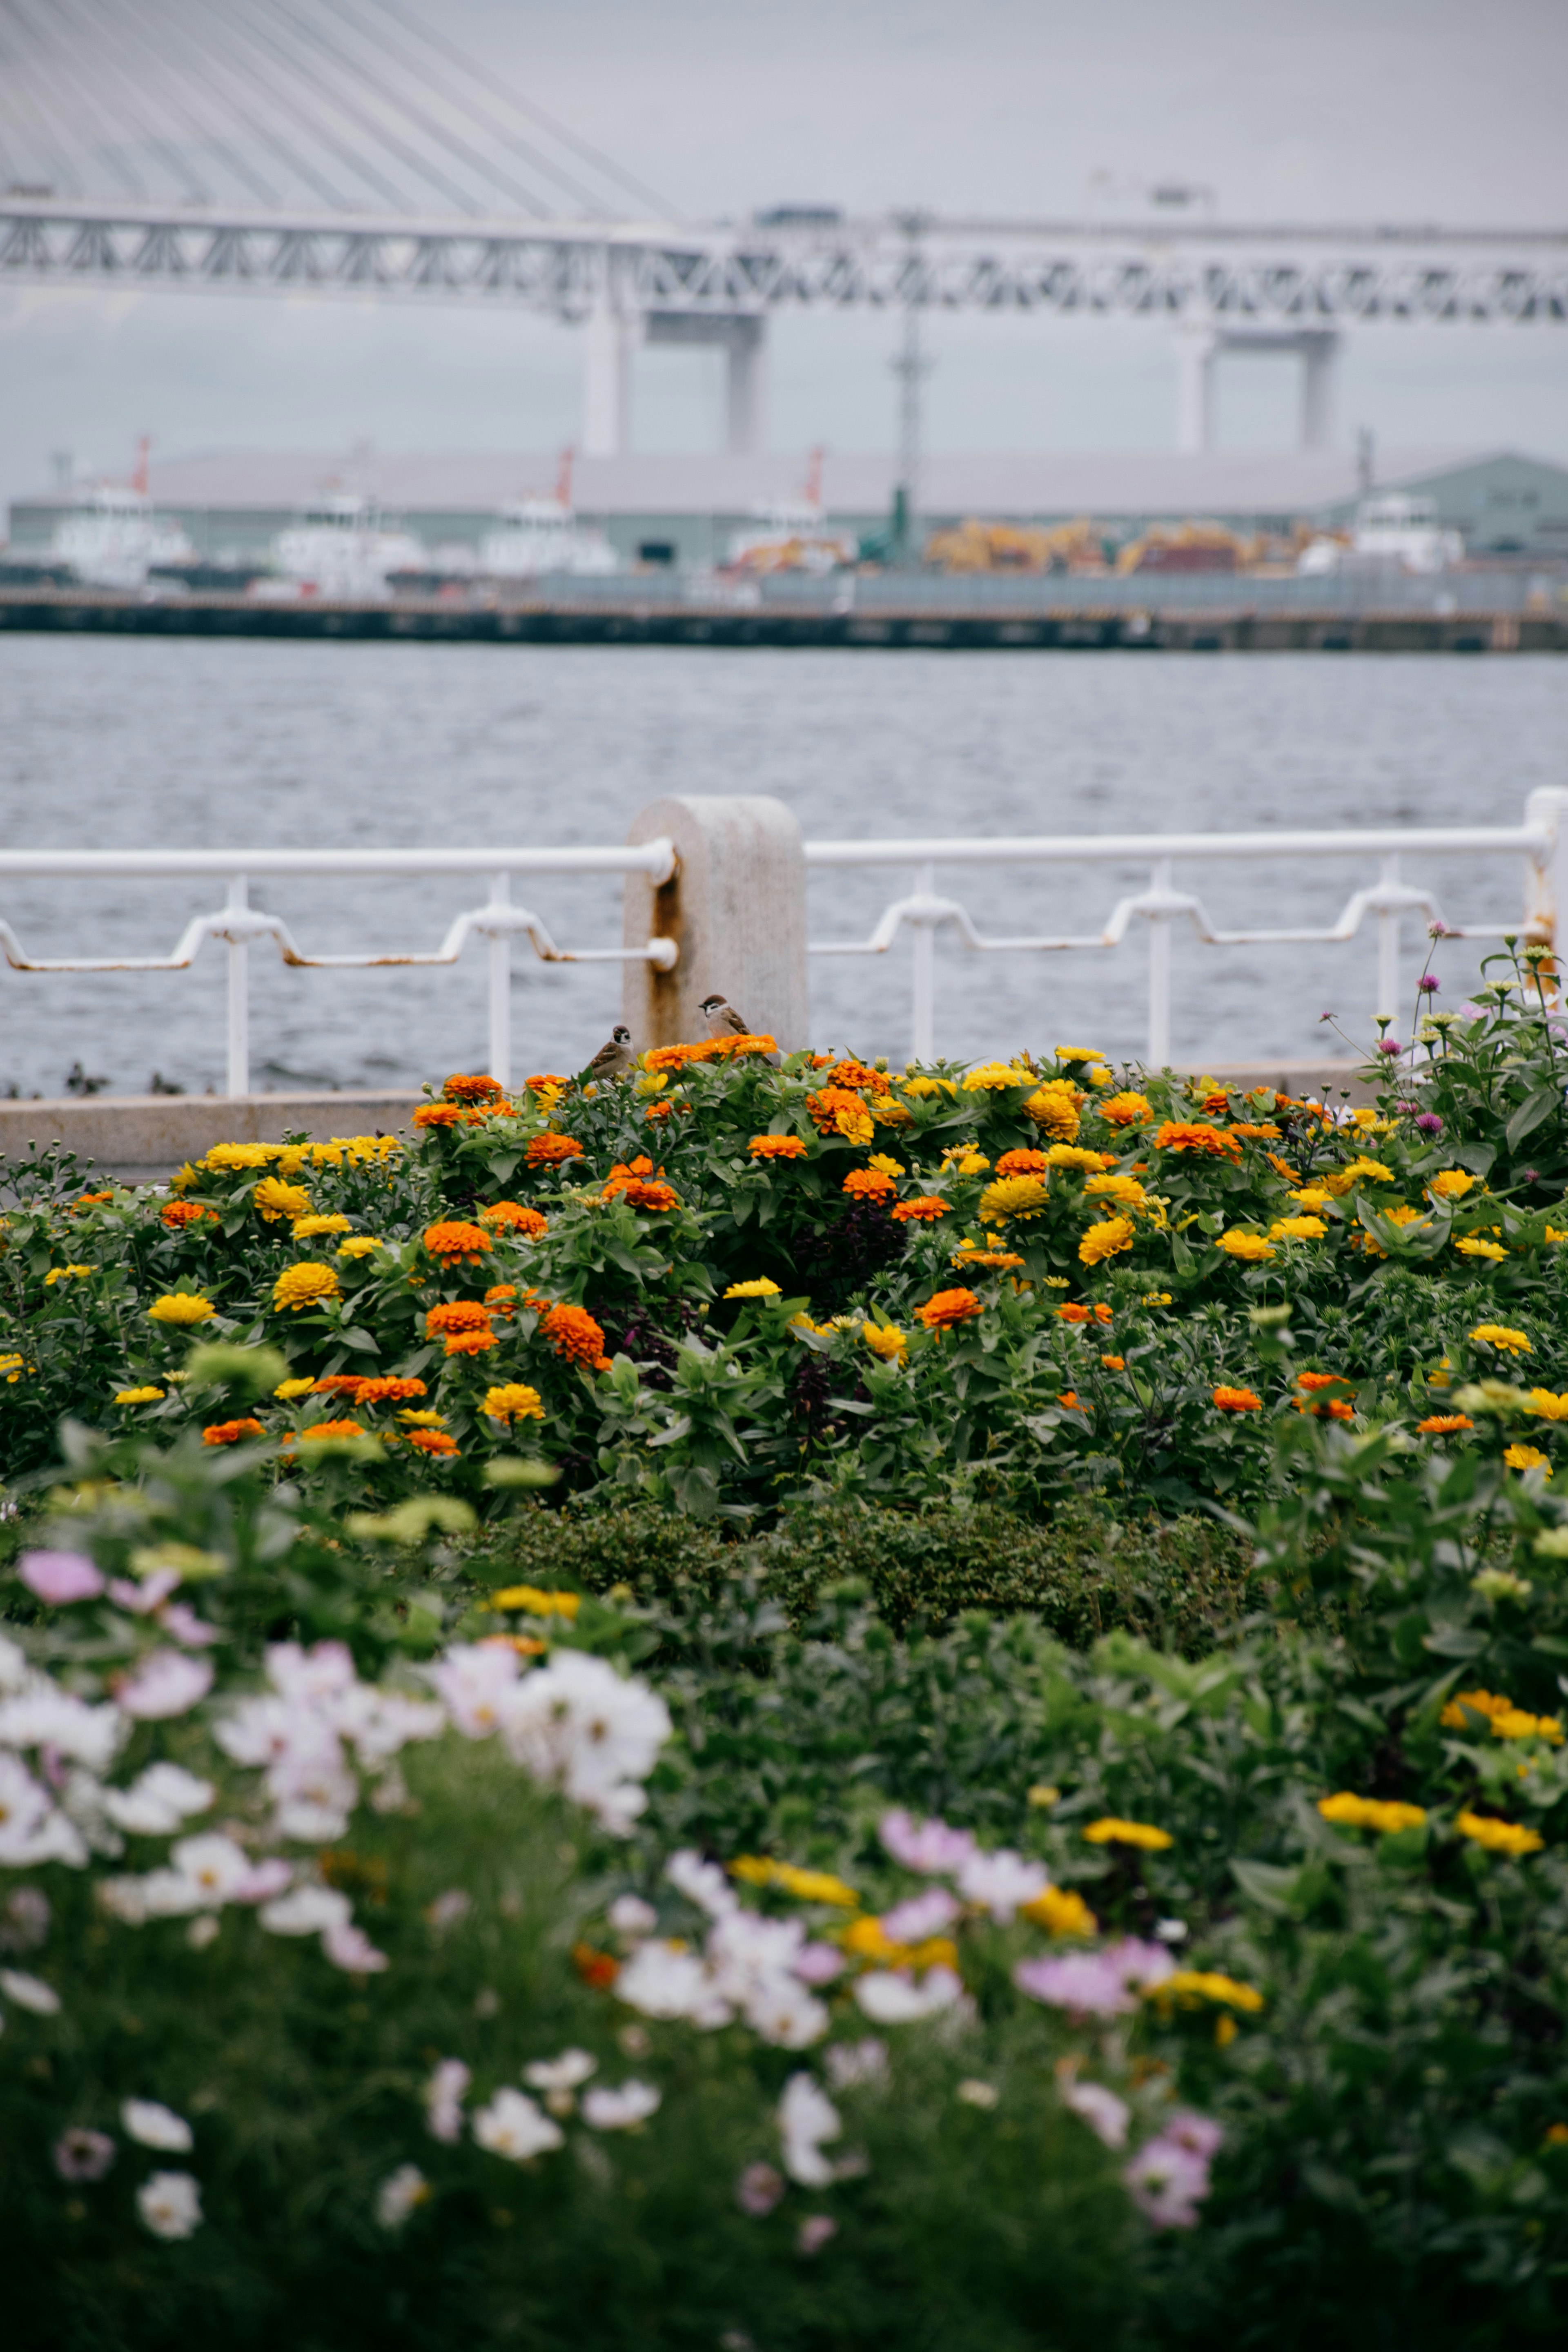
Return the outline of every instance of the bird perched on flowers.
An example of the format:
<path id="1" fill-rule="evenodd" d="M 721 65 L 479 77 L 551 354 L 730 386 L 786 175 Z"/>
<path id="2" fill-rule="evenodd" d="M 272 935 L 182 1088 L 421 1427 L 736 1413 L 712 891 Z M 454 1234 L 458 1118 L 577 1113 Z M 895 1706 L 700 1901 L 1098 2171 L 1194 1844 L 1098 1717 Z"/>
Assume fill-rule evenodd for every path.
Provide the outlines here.
<path id="1" fill-rule="evenodd" d="M 624 1077 L 635 1066 L 631 1031 L 623 1024 L 617 1024 L 614 1028 L 611 1038 L 597 1051 L 583 1075 L 584 1081 L 605 1082 Z"/>
<path id="2" fill-rule="evenodd" d="M 739 1013 L 721 993 L 712 993 L 703 1000 L 699 1009 L 709 1021 L 709 1037 L 717 1039 L 731 1035 L 752 1035 L 755 1034 Z M 776 1052 L 770 1052 L 765 1057 L 771 1066 L 779 1067 L 783 1057 Z"/>

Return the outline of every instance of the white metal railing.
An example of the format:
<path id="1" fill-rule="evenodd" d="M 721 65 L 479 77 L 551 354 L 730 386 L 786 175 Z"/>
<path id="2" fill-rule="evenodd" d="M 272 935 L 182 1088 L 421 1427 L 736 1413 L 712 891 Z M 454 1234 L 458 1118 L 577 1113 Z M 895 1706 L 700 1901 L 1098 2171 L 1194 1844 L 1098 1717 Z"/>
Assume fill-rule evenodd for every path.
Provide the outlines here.
<path id="1" fill-rule="evenodd" d="M 26 955 L 11 926 L 0 918 L 0 947 L 12 969 L 27 971 L 156 971 L 186 969 L 209 938 L 227 943 L 226 1094 L 238 1097 L 249 1092 L 248 953 L 251 944 L 270 939 L 285 964 L 311 970 L 455 965 L 471 935 L 489 940 L 489 1067 L 503 1085 L 510 1085 L 511 941 L 525 935 L 540 960 L 552 962 L 647 961 L 662 970 L 673 969 L 679 950 L 672 939 L 651 939 L 642 947 L 562 949 L 537 914 L 510 901 L 510 879 L 517 875 L 643 874 L 658 887 L 676 871 L 676 849 L 668 838 L 613 848 L 157 851 L 58 851 L 0 849 L 0 879 L 50 876 L 74 878 L 188 876 L 226 877 L 227 897 L 224 908 L 189 921 L 173 952 L 167 956 L 36 958 Z M 490 893 L 485 904 L 457 916 L 435 950 L 313 955 L 302 952 L 281 918 L 248 905 L 249 882 L 256 877 L 417 876 L 488 873 Z"/>
<path id="2" fill-rule="evenodd" d="M 1184 919 L 1203 943 L 1219 947 L 1342 943 L 1353 939 L 1370 916 L 1378 926 L 1378 1013 L 1394 1019 L 1401 1012 L 1401 917 L 1419 910 L 1449 938 L 1551 937 L 1555 909 L 1568 904 L 1568 793 L 1545 790 L 1531 795 L 1522 826 L 1434 828 L 1389 826 L 1327 831 L 1282 830 L 1233 833 L 807 842 L 805 856 L 810 868 L 913 867 L 913 891 L 889 903 L 868 940 L 812 941 L 809 952 L 822 956 L 885 954 L 906 926 L 911 933 L 912 1053 L 917 1060 L 930 1059 L 934 1050 L 935 934 L 949 926 L 970 952 L 1043 952 L 1115 950 L 1138 919 L 1149 923 L 1148 1063 L 1158 1069 L 1171 1058 L 1172 926 Z M 1083 866 L 1148 860 L 1148 887 L 1119 899 L 1099 932 L 1040 936 L 983 936 L 960 900 L 937 893 L 936 868 L 949 866 Z M 1325 926 L 1220 929 L 1198 896 L 1173 884 L 1177 862 L 1375 857 L 1379 877 L 1352 894 L 1333 923 Z M 1450 922 L 1432 890 L 1403 880 L 1400 861 L 1405 856 L 1521 856 L 1525 862 L 1521 918 L 1506 925 Z"/>

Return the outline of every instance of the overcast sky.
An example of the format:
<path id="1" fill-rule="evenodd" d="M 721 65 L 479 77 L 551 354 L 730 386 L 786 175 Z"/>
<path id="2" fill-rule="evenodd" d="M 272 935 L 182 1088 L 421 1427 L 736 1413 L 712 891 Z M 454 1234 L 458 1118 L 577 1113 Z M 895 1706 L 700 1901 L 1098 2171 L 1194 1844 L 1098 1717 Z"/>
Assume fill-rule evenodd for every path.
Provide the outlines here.
<path id="1" fill-rule="evenodd" d="M 1051 0 L 407 0 L 411 7 L 665 194 L 686 217 L 736 216 L 780 199 L 1061 217 L 1171 178 L 1211 186 L 1222 217 L 1568 225 L 1568 0 L 1126 0 L 1099 9 Z M 229 447 L 545 450 L 580 432 L 581 338 L 533 317 L 378 304 L 11 289 L 0 292 L 0 499 L 45 485 L 55 450 L 121 473 L 142 430 L 164 456 Z M 1173 437 L 1173 359 L 1157 328 L 958 315 L 933 325 L 928 440 L 939 449 L 1169 446 Z M 1339 439 L 1371 425 L 1385 446 L 1518 446 L 1568 460 L 1568 324 L 1512 329 L 1368 329 L 1352 335 L 1342 373 Z M 784 460 L 819 440 L 841 450 L 889 448 L 895 425 L 889 320 L 785 315 L 773 329 L 772 444 Z M 716 355 L 659 351 L 637 360 L 635 439 L 646 450 L 717 446 L 722 383 Z M 1221 446 L 1285 446 L 1293 436 L 1295 381 L 1289 362 L 1251 359 L 1221 369 Z"/>

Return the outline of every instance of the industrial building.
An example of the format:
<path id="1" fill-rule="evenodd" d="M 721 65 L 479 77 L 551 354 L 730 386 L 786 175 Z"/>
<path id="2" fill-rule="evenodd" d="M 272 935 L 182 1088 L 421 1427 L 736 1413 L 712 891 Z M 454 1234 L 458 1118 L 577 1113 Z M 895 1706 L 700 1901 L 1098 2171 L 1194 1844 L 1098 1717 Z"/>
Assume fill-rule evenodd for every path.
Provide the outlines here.
<path id="1" fill-rule="evenodd" d="M 1001 522 L 1050 525 L 1089 517 L 1115 543 L 1158 525 L 1208 520 L 1240 532 L 1287 535 L 1300 523 L 1332 528 L 1350 522 L 1368 486 L 1366 458 L 1325 448 L 1285 452 L 931 454 L 922 464 L 919 505 L 921 534 L 976 517 Z M 202 559 L 215 562 L 263 561 L 276 535 L 323 498 L 346 492 L 371 499 L 431 551 L 476 548 L 502 509 L 521 499 L 550 499 L 557 483 L 556 456 L 379 454 L 360 450 L 351 457 L 305 452 L 230 452 L 153 462 L 148 488 L 158 513 L 181 524 Z M 799 510 L 807 467 L 804 457 L 728 455 L 581 457 L 575 464 L 572 500 L 581 523 L 602 531 L 626 565 L 703 571 L 726 562 L 734 539 L 785 509 Z M 1568 467 L 1513 452 L 1386 451 L 1375 459 L 1374 487 L 1432 499 L 1439 525 L 1461 533 L 1470 558 L 1568 561 Z M 820 470 L 824 529 L 865 539 L 886 530 L 898 471 L 890 457 L 827 454 Z M 9 554 L 14 562 L 41 556 L 80 492 L 64 486 L 12 504 Z"/>

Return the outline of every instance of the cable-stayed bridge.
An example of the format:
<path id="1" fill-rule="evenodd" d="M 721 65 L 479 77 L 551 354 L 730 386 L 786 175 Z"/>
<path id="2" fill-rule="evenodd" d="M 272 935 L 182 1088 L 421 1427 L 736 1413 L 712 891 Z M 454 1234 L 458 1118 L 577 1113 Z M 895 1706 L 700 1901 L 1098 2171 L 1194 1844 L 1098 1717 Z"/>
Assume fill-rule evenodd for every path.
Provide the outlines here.
<path id="1" fill-rule="evenodd" d="M 728 446 L 744 452 L 764 444 L 766 321 L 785 308 L 886 310 L 904 321 L 907 408 L 919 381 L 921 319 L 953 310 L 1142 320 L 1173 332 L 1178 353 L 1178 442 L 1186 448 L 1210 446 L 1215 363 L 1224 352 L 1290 352 L 1302 360 L 1301 441 L 1321 446 L 1331 437 L 1334 364 L 1346 330 L 1374 324 L 1523 325 L 1568 320 L 1568 230 L 1222 223 L 1182 205 L 1142 222 L 962 220 L 911 213 L 853 219 L 830 207 L 780 206 L 742 225 L 689 222 L 615 159 L 578 137 L 395 0 L 0 0 L 0 283 L 519 305 L 586 331 L 585 449 L 608 456 L 628 446 L 632 355 L 640 343 L 717 345 L 728 360 Z"/>

